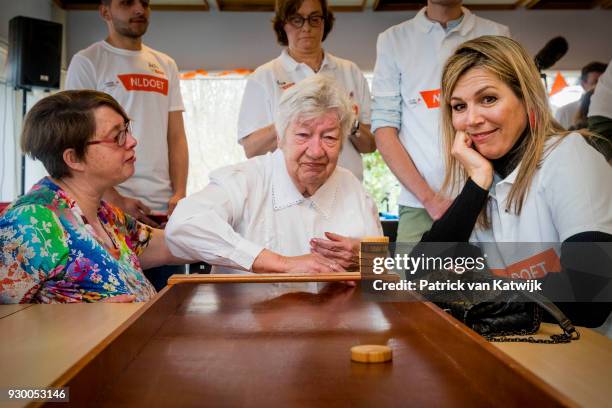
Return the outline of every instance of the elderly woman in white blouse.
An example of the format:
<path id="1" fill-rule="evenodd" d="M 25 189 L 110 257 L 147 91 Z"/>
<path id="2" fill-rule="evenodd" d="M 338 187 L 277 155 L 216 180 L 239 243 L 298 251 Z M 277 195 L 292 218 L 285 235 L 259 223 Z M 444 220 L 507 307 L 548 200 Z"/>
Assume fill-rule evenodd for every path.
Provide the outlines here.
<path id="1" fill-rule="evenodd" d="M 279 149 L 272 153 L 219 169 L 210 174 L 210 184 L 200 192 L 180 201 L 166 228 L 167 242 L 172 254 L 185 258 L 203 260 L 215 266 L 212 273 L 236 273 L 240 271 L 259 273 L 322 273 L 339 272 L 357 265 L 360 237 L 382 234 L 376 206 L 353 174 L 337 165 L 338 158 L 354 118 L 353 107 L 332 79 L 320 74 L 302 81 L 285 92 L 281 100 L 275 123 L 277 129 Z"/>

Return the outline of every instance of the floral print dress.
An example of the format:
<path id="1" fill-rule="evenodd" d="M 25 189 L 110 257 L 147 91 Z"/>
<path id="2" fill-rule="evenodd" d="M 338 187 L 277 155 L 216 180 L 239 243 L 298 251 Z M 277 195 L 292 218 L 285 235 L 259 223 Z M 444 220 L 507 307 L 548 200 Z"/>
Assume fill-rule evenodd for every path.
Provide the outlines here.
<path id="1" fill-rule="evenodd" d="M 125 294 L 136 296 L 136 301 L 146 301 L 156 294 L 155 290 L 143 274 L 138 257 L 152 237 L 153 230 L 103 200 L 98 210 L 98 217 L 114 245 L 114 249 L 108 249 L 96 236 L 92 226 L 88 223 L 77 203 L 67 196 L 65 192 L 49 178 L 43 178 L 25 195 L 17 200 L 0 215 L 0 304 L 11 303 L 48 303 L 95 302 L 110 297 Z"/>

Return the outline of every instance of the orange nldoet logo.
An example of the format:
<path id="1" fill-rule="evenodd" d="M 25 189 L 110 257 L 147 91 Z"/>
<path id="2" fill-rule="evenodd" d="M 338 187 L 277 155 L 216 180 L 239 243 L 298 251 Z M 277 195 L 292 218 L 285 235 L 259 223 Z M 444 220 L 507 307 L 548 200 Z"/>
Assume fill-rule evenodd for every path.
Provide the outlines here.
<path id="1" fill-rule="evenodd" d="M 440 89 L 436 89 L 434 90 L 420 91 L 421 96 L 425 102 L 426 106 L 430 109 L 439 108 L 440 106 Z"/>
<path id="2" fill-rule="evenodd" d="M 167 79 L 145 74 L 123 74 L 118 76 L 127 91 L 135 91 L 156 92 L 164 95 L 168 95 L 168 81 Z"/>
<path id="3" fill-rule="evenodd" d="M 490 268 L 494 275 L 515 279 L 535 279 L 544 277 L 548 272 L 560 272 L 561 268 L 560 259 L 555 250 L 551 248 L 545 251 L 511 265 L 504 269 L 496 269 Z"/>
<path id="4" fill-rule="evenodd" d="M 287 83 L 281 86 L 281 87 L 283 90 L 287 90 L 288 89 L 294 85 L 296 84 L 293 82 L 289 82 L 291 83 Z"/>

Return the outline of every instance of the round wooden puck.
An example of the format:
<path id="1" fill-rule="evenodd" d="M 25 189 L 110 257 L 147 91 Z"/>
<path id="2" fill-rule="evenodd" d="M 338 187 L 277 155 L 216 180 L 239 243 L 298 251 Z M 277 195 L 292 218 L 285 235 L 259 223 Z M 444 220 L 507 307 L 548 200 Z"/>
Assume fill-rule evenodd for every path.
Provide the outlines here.
<path id="1" fill-rule="evenodd" d="M 392 351 L 390 347 L 382 345 L 360 345 L 351 347 L 351 360 L 358 362 L 367 363 L 380 363 L 390 361 L 392 358 Z"/>

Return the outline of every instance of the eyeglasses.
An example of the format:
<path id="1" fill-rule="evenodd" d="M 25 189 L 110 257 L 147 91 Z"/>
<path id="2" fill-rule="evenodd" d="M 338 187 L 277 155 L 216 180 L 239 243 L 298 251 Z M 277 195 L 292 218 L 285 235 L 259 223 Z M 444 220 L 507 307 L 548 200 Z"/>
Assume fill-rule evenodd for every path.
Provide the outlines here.
<path id="1" fill-rule="evenodd" d="M 309 15 L 308 17 L 304 17 L 298 14 L 291 16 L 287 19 L 289 24 L 296 28 L 302 28 L 305 22 L 308 21 L 309 26 L 315 28 L 320 27 L 323 21 L 323 16 L 318 14 Z"/>
<path id="2" fill-rule="evenodd" d="M 87 145 L 91 145 L 105 143 L 114 143 L 119 147 L 123 147 L 126 142 L 128 133 L 131 134 L 131 123 L 128 119 L 125 123 L 123 128 L 117 132 L 117 133 L 112 139 L 106 140 L 96 140 L 87 142 Z"/>

